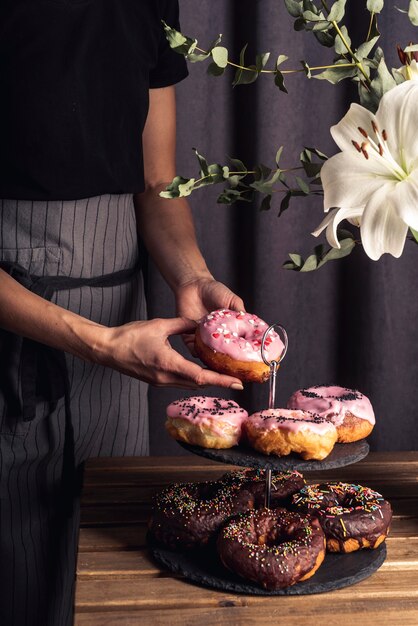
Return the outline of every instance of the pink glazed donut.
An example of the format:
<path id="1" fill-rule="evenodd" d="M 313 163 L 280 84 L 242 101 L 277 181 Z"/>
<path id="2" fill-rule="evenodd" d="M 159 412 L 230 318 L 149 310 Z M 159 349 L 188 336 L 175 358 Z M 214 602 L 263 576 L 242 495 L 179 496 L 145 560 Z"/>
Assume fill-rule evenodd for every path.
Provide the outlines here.
<path id="1" fill-rule="evenodd" d="M 293 452 L 299 453 L 303 459 L 308 460 L 312 459 L 321 460 L 328 456 L 332 450 L 337 439 L 337 432 L 335 426 L 325 418 L 305 411 L 282 409 L 267 409 L 253 414 L 245 421 L 244 431 L 250 445 L 258 451 L 267 455 L 274 454 L 278 456 L 285 456 Z"/>
<path id="2" fill-rule="evenodd" d="M 358 391 L 336 386 L 328 385 L 324 386 L 316 386 L 296 391 L 291 397 L 286 405 L 291 409 L 309 411 L 327 419 L 335 425 L 337 429 L 339 443 L 348 443 L 360 440 L 369 435 L 373 429 L 375 422 L 375 415 L 369 399 Z"/>
<path id="3" fill-rule="evenodd" d="M 248 413 L 234 401 L 204 396 L 194 396 L 189 398 L 178 400 L 169 404 L 166 410 L 167 414 L 166 429 L 176 440 L 203 447 L 219 449 L 231 447 L 238 444 L 241 437 L 242 424 L 248 417 Z"/>
<path id="4" fill-rule="evenodd" d="M 269 378 L 270 370 L 263 360 L 261 353 L 261 343 L 264 333 L 268 329 L 268 324 L 253 314 L 225 309 L 221 309 L 212 312 L 200 320 L 196 333 L 195 344 L 196 353 L 205 364 L 215 371 L 236 377 L 245 382 L 264 382 Z M 278 334 L 272 328 L 265 342 L 265 356 L 268 361 L 278 360 L 284 349 L 284 345 Z"/>

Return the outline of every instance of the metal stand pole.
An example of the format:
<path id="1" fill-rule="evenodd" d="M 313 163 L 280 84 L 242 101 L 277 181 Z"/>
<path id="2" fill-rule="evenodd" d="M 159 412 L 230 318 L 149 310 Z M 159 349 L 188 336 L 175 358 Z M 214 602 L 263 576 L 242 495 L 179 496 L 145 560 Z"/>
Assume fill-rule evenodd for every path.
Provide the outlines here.
<path id="1" fill-rule="evenodd" d="M 275 409 L 276 381 L 277 372 L 281 361 L 282 361 L 286 354 L 288 346 L 288 337 L 286 331 L 281 325 L 276 323 L 270 326 L 266 331 L 263 336 L 261 347 L 261 353 L 264 363 L 270 367 L 269 390 L 269 409 Z M 284 339 L 284 349 L 278 360 L 268 361 L 265 356 L 265 341 L 269 333 L 277 326 L 282 332 Z M 270 508 L 271 496 L 272 469 L 265 469 L 265 499 L 264 503 L 266 508 Z"/>

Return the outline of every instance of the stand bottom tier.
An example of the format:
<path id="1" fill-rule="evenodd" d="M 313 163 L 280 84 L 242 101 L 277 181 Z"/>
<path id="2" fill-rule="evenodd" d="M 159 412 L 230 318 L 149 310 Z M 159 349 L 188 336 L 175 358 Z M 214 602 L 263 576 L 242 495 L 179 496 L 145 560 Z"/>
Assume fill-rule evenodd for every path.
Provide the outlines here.
<path id="1" fill-rule="evenodd" d="M 281 590 L 269 591 L 262 589 L 252 582 L 243 580 L 226 569 L 220 562 L 216 553 L 213 549 L 187 552 L 176 552 L 155 544 L 150 536 L 147 540 L 151 554 L 158 564 L 175 573 L 182 575 L 185 579 L 201 586 L 224 591 L 253 595 L 271 596 L 282 595 L 306 595 L 327 592 L 353 585 L 367 578 L 380 568 L 386 557 L 386 547 L 384 543 L 375 550 L 362 550 L 348 554 L 327 554 L 323 563 L 312 578 Z"/>

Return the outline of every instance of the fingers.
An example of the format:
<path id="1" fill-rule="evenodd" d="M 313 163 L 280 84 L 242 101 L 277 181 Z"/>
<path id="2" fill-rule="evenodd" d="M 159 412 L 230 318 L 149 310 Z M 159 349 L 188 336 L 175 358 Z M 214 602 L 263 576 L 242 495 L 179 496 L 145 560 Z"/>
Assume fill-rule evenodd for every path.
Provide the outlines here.
<path id="1" fill-rule="evenodd" d="M 184 381 L 197 387 L 214 386 L 218 386 L 240 390 L 244 389 L 242 383 L 238 378 L 225 375 L 203 368 L 197 364 L 187 360 L 177 353 L 174 353 L 171 360 L 171 370 L 170 375 L 174 375 L 178 381 L 178 376 L 183 377 Z"/>
<path id="2" fill-rule="evenodd" d="M 168 336 L 178 334 L 182 334 L 193 333 L 197 327 L 197 323 L 194 321 L 185 317 L 178 317 L 176 318 L 164 319 L 164 329 Z"/>

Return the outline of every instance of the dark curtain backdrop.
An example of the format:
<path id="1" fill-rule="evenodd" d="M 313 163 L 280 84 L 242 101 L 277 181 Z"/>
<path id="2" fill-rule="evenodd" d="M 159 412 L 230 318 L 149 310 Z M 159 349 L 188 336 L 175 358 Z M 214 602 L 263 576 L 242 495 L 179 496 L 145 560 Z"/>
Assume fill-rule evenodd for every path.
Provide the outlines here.
<path id="1" fill-rule="evenodd" d="M 288 355 L 278 375 L 277 405 L 281 407 L 296 388 L 330 382 L 360 389 L 372 399 L 378 423 L 370 439 L 374 450 L 418 449 L 417 416 L 418 349 L 417 248 L 411 242 L 400 260 L 386 256 L 378 262 L 370 261 L 359 248 L 347 259 L 329 264 L 317 272 L 300 275 L 280 268 L 288 252 L 308 253 L 317 242 L 309 234 L 322 218 L 321 200 L 309 199 L 296 200 L 290 210 L 278 220 L 278 204 L 269 212 L 259 213 L 258 207 L 243 203 L 230 207 L 216 204 L 216 190 L 201 190 L 191 197 L 199 241 L 211 271 L 244 298 L 247 308 L 269 322 L 279 321 L 288 329 L 290 344 Z M 289 96 L 279 92 L 269 77 L 263 77 L 255 84 L 231 89 L 232 72 L 220 78 L 208 77 L 205 64 L 190 65 L 190 77 L 178 87 L 178 174 L 193 176 L 198 170 L 192 148 L 196 148 L 212 161 L 222 162 L 229 155 L 241 158 L 249 165 L 261 162 L 272 165 L 279 145 L 285 145 L 284 166 L 296 165 L 302 146 L 316 146 L 330 155 L 337 151 L 329 133 L 329 127 L 340 119 L 355 96 L 350 84 L 331 85 L 323 81 L 309 80 L 301 73 L 287 78 Z M 301 58 L 317 65 L 330 59 L 329 52 L 317 45 L 310 33 L 294 33 L 292 20 L 278 0 L 180 0 L 182 30 L 207 45 L 220 33 L 236 59 L 242 46 L 249 41 L 248 60 L 257 52 L 271 51 L 273 57 L 282 52 L 291 57 L 288 66 L 297 67 Z M 182 449 L 164 432 L 165 406 L 172 401 L 188 394 L 178 390 L 153 390 L 150 395 L 151 448 L 153 454 L 183 454 Z M 389 1 L 380 22 L 382 40 L 389 67 L 399 67 L 395 43 L 404 45 L 418 36 L 406 17 L 395 10 L 394 3 Z M 149 315 L 165 317 L 174 315 L 173 297 L 155 269 L 150 267 Z M 268 385 L 248 385 L 244 392 L 232 394 L 225 390 L 211 389 L 207 394 L 234 398 L 250 412 L 267 407 Z M 350 0 L 348 4 L 348 21 L 353 39 L 366 36 L 369 15 L 363 9 L 366 0 Z"/>

